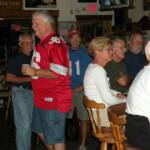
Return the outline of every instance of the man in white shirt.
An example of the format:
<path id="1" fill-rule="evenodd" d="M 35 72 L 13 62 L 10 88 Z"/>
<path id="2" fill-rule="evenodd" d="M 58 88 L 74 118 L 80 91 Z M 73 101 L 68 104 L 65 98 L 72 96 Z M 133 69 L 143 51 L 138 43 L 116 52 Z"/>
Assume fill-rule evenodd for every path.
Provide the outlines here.
<path id="1" fill-rule="evenodd" d="M 126 108 L 127 115 L 126 134 L 127 138 L 127 142 L 135 147 L 140 149 L 143 150 L 150 150 L 150 90 L 150 64 L 149 64 L 143 68 L 138 74 L 130 87 L 127 99 L 127 110 Z M 145 48 L 145 52 L 148 62 L 150 62 L 150 41 L 149 41 Z"/>

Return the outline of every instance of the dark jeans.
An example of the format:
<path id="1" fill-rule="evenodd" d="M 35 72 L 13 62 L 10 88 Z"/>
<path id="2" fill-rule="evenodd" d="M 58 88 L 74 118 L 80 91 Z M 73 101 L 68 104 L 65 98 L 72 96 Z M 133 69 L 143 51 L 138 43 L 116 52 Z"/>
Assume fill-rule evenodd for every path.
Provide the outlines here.
<path id="1" fill-rule="evenodd" d="M 142 150 L 150 150 L 150 123 L 148 119 L 146 117 L 142 116 L 129 114 L 127 112 L 127 123 L 125 129 L 125 133 L 127 138 L 127 142 L 133 146 Z"/>

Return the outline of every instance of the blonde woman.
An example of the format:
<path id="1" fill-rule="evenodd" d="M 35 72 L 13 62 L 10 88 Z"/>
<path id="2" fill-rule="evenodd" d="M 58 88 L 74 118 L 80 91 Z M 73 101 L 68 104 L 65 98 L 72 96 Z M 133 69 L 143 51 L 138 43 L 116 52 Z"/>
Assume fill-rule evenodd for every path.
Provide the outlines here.
<path id="1" fill-rule="evenodd" d="M 94 100 L 98 103 L 104 103 L 106 107 L 106 109 L 105 110 L 101 112 L 101 125 L 104 126 L 110 126 L 107 115 L 107 107 L 109 107 L 111 105 L 118 103 L 125 102 L 125 97 L 123 94 L 119 93 L 114 93 L 112 94 L 109 83 L 104 66 L 111 60 L 112 54 L 112 45 L 111 40 L 107 37 L 101 36 L 93 39 L 89 44 L 88 50 L 90 55 L 93 59 L 92 63 L 87 67 L 84 78 L 84 85 L 85 95 L 90 99 Z"/>

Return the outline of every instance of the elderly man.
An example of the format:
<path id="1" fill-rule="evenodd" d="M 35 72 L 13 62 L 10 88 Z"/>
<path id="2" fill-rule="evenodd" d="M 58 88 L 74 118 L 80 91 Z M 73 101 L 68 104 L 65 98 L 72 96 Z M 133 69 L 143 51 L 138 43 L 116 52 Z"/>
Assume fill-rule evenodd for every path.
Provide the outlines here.
<path id="1" fill-rule="evenodd" d="M 108 74 L 111 89 L 116 91 L 124 93 L 127 92 L 129 80 L 129 78 L 127 74 L 126 67 L 123 61 L 122 61 L 125 57 L 126 48 L 125 47 L 125 43 L 123 39 L 121 39 L 117 38 L 112 41 L 112 61 L 111 61 L 107 64 L 105 68 L 107 72 L 107 76 Z"/>
<path id="2" fill-rule="evenodd" d="M 124 61 L 127 67 L 127 71 L 129 76 L 131 80 L 131 81 L 135 78 L 136 74 L 140 71 L 147 62 L 145 57 L 146 56 L 142 54 L 143 46 L 144 41 L 143 36 L 142 34 L 138 32 L 135 32 L 131 34 L 129 38 L 129 48 L 127 53 L 126 54 L 125 59 Z"/>
<path id="3" fill-rule="evenodd" d="M 16 129 L 16 140 L 17 150 L 30 150 L 31 144 L 31 124 L 32 120 L 33 104 L 33 99 L 31 87 L 31 83 L 30 82 L 31 78 L 28 76 L 23 75 L 21 71 L 22 64 L 30 64 L 31 60 L 32 44 L 32 35 L 28 34 L 21 34 L 19 37 L 19 43 L 18 43 L 20 47 L 19 52 L 15 55 L 8 61 L 7 68 L 6 80 L 11 83 L 12 90 L 11 88 L 12 100 L 13 104 L 14 118 Z"/>
<path id="4" fill-rule="evenodd" d="M 35 34 L 40 40 L 40 42 L 35 48 L 32 59 L 32 67 L 27 67 L 23 69 L 24 74 L 30 75 L 32 78 L 32 82 L 34 97 L 34 102 L 35 104 L 33 116 L 33 131 L 37 133 L 44 142 L 49 150 L 65 150 L 64 138 L 65 120 L 66 112 L 70 111 L 72 106 L 71 99 L 70 77 L 69 72 L 69 61 L 68 48 L 63 40 L 54 32 L 53 25 L 54 23 L 52 17 L 45 11 L 36 11 L 32 16 L 32 27 Z"/>

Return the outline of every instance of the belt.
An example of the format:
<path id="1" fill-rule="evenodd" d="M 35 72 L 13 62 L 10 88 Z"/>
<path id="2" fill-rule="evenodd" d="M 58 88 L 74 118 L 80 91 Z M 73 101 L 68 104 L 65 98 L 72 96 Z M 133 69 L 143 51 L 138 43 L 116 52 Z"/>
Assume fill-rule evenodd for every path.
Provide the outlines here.
<path id="1" fill-rule="evenodd" d="M 20 85 L 16 86 L 15 84 L 16 87 L 24 89 L 30 89 L 31 91 L 32 87 L 30 86 L 24 85 Z"/>

